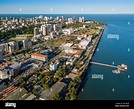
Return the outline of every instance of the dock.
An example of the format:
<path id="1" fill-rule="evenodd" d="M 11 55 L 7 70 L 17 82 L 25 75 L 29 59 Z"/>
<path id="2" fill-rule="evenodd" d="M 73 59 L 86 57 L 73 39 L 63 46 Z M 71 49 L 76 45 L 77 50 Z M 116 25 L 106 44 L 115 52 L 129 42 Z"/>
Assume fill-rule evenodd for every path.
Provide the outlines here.
<path id="1" fill-rule="evenodd" d="M 118 68 L 118 66 L 115 66 L 107 64 L 96 62 L 89 62 L 92 64 L 103 66 L 115 68 Z"/>
<path id="2" fill-rule="evenodd" d="M 92 64 L 103 66 L 107 67 L 116 68 L 117 70 L 112 71 L 115 73 L 121 73 L 121 71 L 125 72 L 123 71 L 127 70 L 127 65 L 123 64 L 116 66 L 102 63 L 96 62 L 89 62 Z"/>

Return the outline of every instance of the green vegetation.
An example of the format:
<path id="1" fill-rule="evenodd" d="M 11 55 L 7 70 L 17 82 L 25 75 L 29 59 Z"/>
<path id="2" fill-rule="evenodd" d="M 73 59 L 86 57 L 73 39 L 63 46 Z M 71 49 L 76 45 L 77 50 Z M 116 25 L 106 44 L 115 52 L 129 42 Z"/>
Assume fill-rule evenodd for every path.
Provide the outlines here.
<path id="1" fill-rule="evenodd" d="M 77 42 L 76 37 L 70 36 L 64 36 L 62 37 L 63 36 L 60 37 L 56 40 L 51 40 L 44 43 L 45 46 L 58 47 L 62 44 L 68 43 L 71 42 L 75 43 L 76 40 Z"/>
<path id="2" fill-rule="evenodd" d="M 22 77 L 20 77 L 18 81 L 20 85 L 21 84 L 24 82 L 24 78 Z"/>
<path id="3" fill-rule="evenodd" d="M 40 84 L 42 85 L 44 89 L 50 88 L 49 87 L 49 85 L 45 83 Z"/>
<path id="4" fill-rule="evenodd" d="M 83 26 L 83 24 L 79 22 L 75 22 L 77 23 L 74 23 L 66 25 L 66 28 L 78 28 Z"/>
<path id="5" fill-rule="evenodd" d="M 52 100 L 61 100 L 61 98 L 59 94 L 58 93 L 54 93 L 52 97 Z"/>
<path id="6" fill-rule="evenodd" d="M 61 66 L 59 67 L 57 72 L 55 73 L 54 77 L 58 79 L 60 79 L 64 77 L 64 75 L 65 77 L 68 71 L 69 71 L 70 65 L 65 65 L 67 66 Z"/>
<path id="7" fill-rule="evenodd" d="M 37 95 L 38 93 L 36 89 L 33 89 L 32 92 L 33 94 Z"/>
<path id="8" fill-rule="evenodd" d="M 40 25 L 32 25 L 28 27 L 23 27 L 19 29 L 6 30 L 8 31 L 4 32 L 1 32 L 0 30 L 0 39 L 4 39 L 2 38 L 6 39 L 9 39 L 13 37 L 16 37 L 17 34 L 33 34 L 33 31 L 35 27 L 39 27 L 42 25 L 38 24 Z"/>
<path id="9" fill-rule="evenodd" d="M 77 94 L 76 90 L 77 86 L 81 83 L 81 78 L 80 77 L 76 77 L 74 80 L 69 83 L 68 89 L 68 93 L 66 95 L 65 100 L 72 100 L 76 99 L 76 92 Z"/>

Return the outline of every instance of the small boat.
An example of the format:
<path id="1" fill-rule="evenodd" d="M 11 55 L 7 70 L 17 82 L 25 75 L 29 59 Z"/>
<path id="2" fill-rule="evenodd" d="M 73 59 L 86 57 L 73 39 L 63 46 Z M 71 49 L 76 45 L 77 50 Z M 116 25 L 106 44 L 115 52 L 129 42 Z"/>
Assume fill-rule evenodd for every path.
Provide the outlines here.
<path id="1" fill-rule="evenodd" d="M 114 65 L 114 61 L 112 64 Z"/>
<path id="2" fill-rule="evenodd" d="M 83 87 L 82 90 L 80 91 L 83 91 Z"/>
<path id="3" fill-rule="evenodd" d="M 114 91 L 114 88 L 111 90 Z"/>
<path id="4" fill-rule="evenodd" d="M 120 70 L 116 69 L 118 70 L 112 70 L 113 73 L 119 74 L 120 72 Z"/>

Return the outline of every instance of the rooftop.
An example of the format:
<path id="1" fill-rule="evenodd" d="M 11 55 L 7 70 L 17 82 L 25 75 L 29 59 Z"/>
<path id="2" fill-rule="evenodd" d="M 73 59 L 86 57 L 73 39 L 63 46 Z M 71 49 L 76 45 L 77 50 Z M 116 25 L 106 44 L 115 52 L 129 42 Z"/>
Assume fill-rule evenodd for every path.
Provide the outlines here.
<path id="1" fill-rule="evenodd" d="M 76 50 L 75 55 L 80 55 L 83 51 L 84 50 Z"/>
<path id="2" fill-rule="evenodd" d="M 24 100 L 31 96 L 31 93 L 27 93 L 29 92 L 23 88 L 20 88 L 16 90 L 17 91 L 11 92 L 13 93 L 4 99 L 6 100 Z"/>
<path id="3" fill-rule="evenodd" d="M 70 47 L 74 44 L 72 43 L 67 43 L 63 46 L 66 47 Z"/>
<path id="4" fill-rule="evenodd" d="M 20 66 L 21 65 L 17 62 L 9 66 L 11 68 L 15 68 Z"/>
<path id="5" fill-rule="evenodd" d="M 50 100 L 52 96 L 54 93 L 58 93 L 62 92 L 62 90 L 67 86 L 65 85 L 68 85 L 63 82 L 58 82 L 54 84 L 50 89 L 46 89 L 41 95 L 40 99 L 45 100 Z"/>
<path id="6" fill-rule="evenodd" d="M 84 40 L 83 40 L 78 44 L 82 46 L 87 46 L 88 45 L 90 41 Z"/>
<path id="7" fill-rule="evenodd" d="M 32 56 L 44 57 L 47 58 L 47 55 L 45 55 L 38 53 L 33 53 Z"/>

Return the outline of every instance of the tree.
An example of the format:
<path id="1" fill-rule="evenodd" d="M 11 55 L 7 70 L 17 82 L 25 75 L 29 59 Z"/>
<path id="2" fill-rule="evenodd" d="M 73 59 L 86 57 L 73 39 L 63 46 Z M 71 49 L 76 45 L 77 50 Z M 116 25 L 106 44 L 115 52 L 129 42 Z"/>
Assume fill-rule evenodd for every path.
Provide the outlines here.
<path id="1" fill-rule="evenodd" d="M 46 84 L 43 83 L 42 85 L 44 88 L 45 89 L 49 88 L 49 85 L 45 83 Z"/>
<path id="2" fill-rule="evenodd" d="M 44 77 L 40 74 L 38 78 L 40 80 Z"/>
<path id="3" fill-rule="evenodd" d="M 18 81 L 20 84 L 24 82 L 24 78 L 22 77 L 20 77 Z"/>
<path id="4" fill-rule="evenodd" d="M 52 75 L 52 71 L 49 71 L 44 73 L 46 74 L 44 75 L 48 76 Z"/>
<path id="5" fill-rule="evenodd" d="M 32 90 L 33 94 L 37 95 L 38 93 L 36 89 L 34 89 Z"/>
<path id="6" fill-rule="evenodd" d="M 80 77 L 75 77 L 74 81 L 77 85 L 78 84 L 82 81 Z"/>
<path id="7" fill-rule="evenodd" d="M 71 92 L 69 92 L 71 99 L 72 100 L 76 99 L 76 91 L 74 87 L 72 87 L 71 90 Z"/>
<path id="8" fill-rule="evenodd" d="M 52 97 L 52 100 L 61 100 L 61 98 L 58 93 L 54 93 Z"/>

